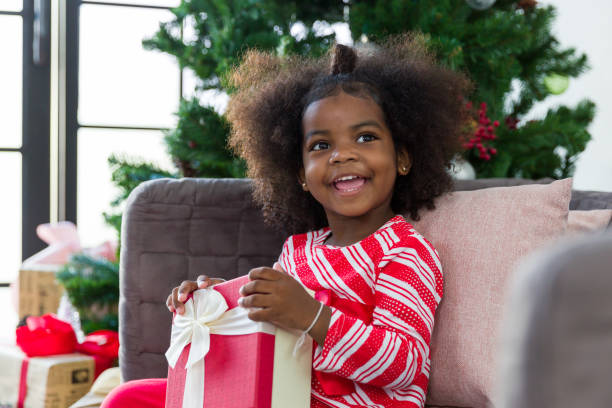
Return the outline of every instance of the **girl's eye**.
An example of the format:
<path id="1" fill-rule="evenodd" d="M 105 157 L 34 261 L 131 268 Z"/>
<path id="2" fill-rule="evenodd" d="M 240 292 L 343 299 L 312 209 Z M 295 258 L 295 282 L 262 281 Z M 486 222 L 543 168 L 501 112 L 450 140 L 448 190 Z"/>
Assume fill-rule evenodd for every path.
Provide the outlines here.
<path id="1" fill-rule="evenodd" d="M 371 134 L 363 134 L 358 137 L 357 142 L 362 143 L 368 142 L 372 141 L 376 139 L 376 136 L 375 136 Z"/>
<path id="2" fill-rule="evenodd" d="M 327 149 L 329 146 L 328 142 L 320 141 L 313 144 L 310 149 L 311 151 L 315 151 Z"/>

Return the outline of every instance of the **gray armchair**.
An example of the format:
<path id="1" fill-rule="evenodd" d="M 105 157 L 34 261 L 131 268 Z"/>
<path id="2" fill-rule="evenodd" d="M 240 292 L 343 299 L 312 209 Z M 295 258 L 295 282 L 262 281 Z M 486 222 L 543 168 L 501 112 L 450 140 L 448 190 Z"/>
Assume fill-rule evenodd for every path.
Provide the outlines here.
<path id="1" fill-rule="evenodd" d="M 164 354 L 169 344 L 171 317 L 164 302 L 172 288 L 187 279 L 193 279 L 203 273 L 228 279 L 242 275 L 255 266 L 272 265 L 279 255 L 285 235 L 274 231 L 264 224 L 259 211 L 252 203 L 250 181 L 245 179 L 162 179 L 144 183 L 131 193 L 123 219 L 120 274 L 120 364 L 124 380 L 167 376 L 167 365 Z M 573 191 L 570 209 L 612 208 L 612 193 Z M 494 186 L 533 183 L 533 181 L 510 179 L 462 181 L 456 183 L 456 190 L 470 190 Z M 538 183 L 545 183 L 551 180 L 539 180 Z"/>

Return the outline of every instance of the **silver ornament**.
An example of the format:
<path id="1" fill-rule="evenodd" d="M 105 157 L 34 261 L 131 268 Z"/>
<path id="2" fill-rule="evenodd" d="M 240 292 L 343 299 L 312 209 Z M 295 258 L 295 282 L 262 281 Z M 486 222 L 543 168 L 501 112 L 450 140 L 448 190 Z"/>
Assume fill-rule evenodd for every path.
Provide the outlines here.
<path id="1" fill-rule="evenodd" d="M 460 156 L 456 156 L 451 162 L 451 167 L 449 171 L 451 177 L 457 180 L 472 180 L 476 178 L 476 174 L 475 170 L 471 164 Z"/>
<path id="2" fill-rule="evenodd" d="M 466 3 L 472 8 L 478 10 L 483 10 L 487 9 L 492 6 L 495 2 L 497 0 L 466 0 Z"/>

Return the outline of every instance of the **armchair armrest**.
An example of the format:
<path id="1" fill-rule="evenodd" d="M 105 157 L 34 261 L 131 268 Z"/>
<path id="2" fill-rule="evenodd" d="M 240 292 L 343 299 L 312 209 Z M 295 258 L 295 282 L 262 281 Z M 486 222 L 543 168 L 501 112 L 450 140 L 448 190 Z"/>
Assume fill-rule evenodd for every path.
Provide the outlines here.
<path id="1" fill-rule="evenodd" d="M 169 343 L 172 316 L 165 305 L 165 301 L 172 288 L 186 280 L 192 280 L 201 274 L 229 279 L 245 274 L 253 267 L 273 264 L 280 254 L 284 235 L 264 225 L 260 212 L 251 201 L 251 182 L 247 179 L 187 179 L 161 179 L 143 183 L 131 193 L 123 216 L 120 270 L 120 299 L 119 303 L 120 363 L 124 380 L 167 376 L 167 365 L 164 355 Z"/>
<path id="2" fill-rule="evenodd" d="M 560 408 L 580 406 L 598 407 L 609 406 L 612 402 L 612 390 L 609 379 L 612 375 L 612 277 L 610 266 L 612 259 L 612 230 L 575 239 L 571 239 L 535 254 L 525 260 L 515 277 L 507 304 L 500 345 L 501 361 L 497 380 L 498 388 L 496 407 L 505 408 L 530 408 L 549 406 Z"/>

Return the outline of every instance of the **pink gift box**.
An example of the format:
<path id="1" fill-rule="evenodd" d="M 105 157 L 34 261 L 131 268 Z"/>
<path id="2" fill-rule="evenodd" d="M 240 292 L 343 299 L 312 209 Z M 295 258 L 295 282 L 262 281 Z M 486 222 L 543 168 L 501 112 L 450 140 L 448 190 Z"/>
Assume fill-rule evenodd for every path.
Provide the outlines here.
<path id="1" fill-rule="evenodd" d="M 291 350 L 298 336 L 277 328 L 275 335 L 262 332 L 239 335 L 210 334 L 210 350 L 205 357 L 204 394 L 204 407 L 215 408 L 268 408 L 288 406 L 306 408 L 310 407 L 310 380 L 312 343 L 308 341 L 308 345 L 295 359 L 291 354 Z M 191 344 L 188 344 L 183 350 L 174 368 L 169 367 L 166 400 L 166 408 L 182 408 L 183 404 L 187 371 L 185 367 L 187 362 Z M 250 280 L 245 276 L 217 285 L 212 288 L 222 295 L 230 309 L 238 307 L 239 288 Z"/>

